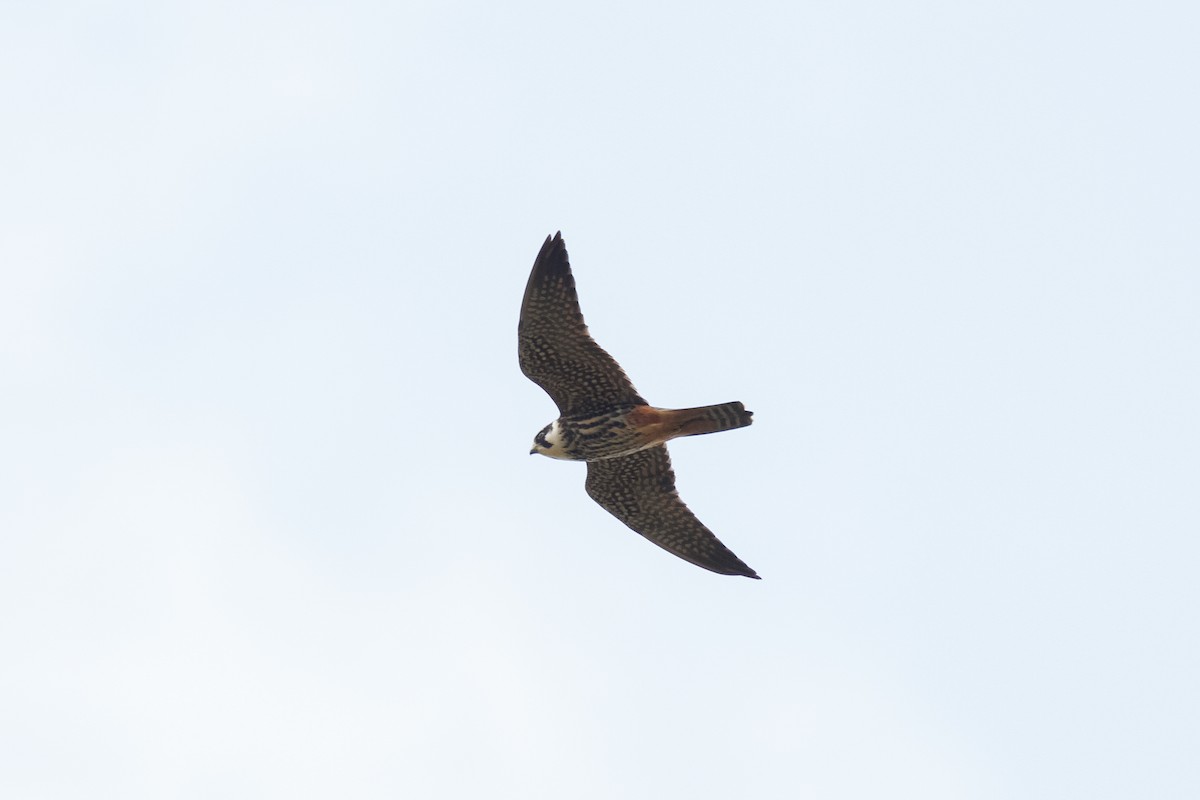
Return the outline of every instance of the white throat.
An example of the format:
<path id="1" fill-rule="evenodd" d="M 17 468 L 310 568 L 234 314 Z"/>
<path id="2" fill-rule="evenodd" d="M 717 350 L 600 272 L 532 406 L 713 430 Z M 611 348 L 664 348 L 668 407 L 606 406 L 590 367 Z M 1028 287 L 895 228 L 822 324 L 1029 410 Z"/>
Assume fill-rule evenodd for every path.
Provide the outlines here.
<path id="1" fill-rule="evenodd" d="M 543 455 L 553 458 L 562 459 L 569 459 L 563 448 L 561 428 L 558 419 L 551 424 L 549 431 L 544 436 L 545 441 L 549 446 L 548 450 L 539 446 L 538 452 Z"/>

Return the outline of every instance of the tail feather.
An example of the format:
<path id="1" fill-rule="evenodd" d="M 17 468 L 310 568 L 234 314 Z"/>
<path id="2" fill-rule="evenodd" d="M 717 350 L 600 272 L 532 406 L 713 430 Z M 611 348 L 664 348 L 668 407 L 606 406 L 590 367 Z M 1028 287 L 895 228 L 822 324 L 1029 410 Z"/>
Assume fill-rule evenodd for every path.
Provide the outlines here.
<path id="1" fill-rule="evenodd" d="M 735 401 L 721 404 L 675 411 L 680 420 L 678 436 L 698 435 L 734 429 L 749 426 L 752 422 L 752 412 L 745 409 L 743 403 Z"/>

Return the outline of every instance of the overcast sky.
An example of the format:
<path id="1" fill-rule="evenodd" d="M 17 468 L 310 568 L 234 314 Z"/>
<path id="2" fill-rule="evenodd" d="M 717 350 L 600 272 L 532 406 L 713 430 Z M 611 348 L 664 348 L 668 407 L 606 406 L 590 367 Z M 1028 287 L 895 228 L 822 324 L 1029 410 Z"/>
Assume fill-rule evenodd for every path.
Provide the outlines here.
<path id="1" fill-rule="evenodd" d="M 1189 2 L 624 3 L 238 2 L 0 4 L 0 795 L 13 798 L 945 798 L 1200 797 L 1200 490 L 1200 105 L 1200 10 Z M 528 271 L 546 234 L 563 230 L 589 327 L 652 403 L 668 408 L 740 400 L 756 413 L 754 427 L 671 445 L 683 499 L 763 580 L 716 576 L 670 556 L 624 528 L 583 493 L 584 467 L 526 454 L 556 408 L 517 368 L 515 324 Z"/>

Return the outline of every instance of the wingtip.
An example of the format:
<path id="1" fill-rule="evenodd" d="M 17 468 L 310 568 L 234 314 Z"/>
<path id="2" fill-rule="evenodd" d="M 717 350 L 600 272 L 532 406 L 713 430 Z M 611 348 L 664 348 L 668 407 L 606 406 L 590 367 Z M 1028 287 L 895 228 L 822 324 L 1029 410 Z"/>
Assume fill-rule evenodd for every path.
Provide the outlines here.
<path id="1" fill-rule="evenodd" d="M 719 572 L 726 575 L 750 578 L 754 580 L 761 580 L 761 578 L 755 570 L 743 562 L 737 559 L 735 564 L 726 565 L 726 569 L 714 569 L 713 571 Z"/>
<path id="2" fill-rule="evenodd" d="M 738 559 L 737 561 L 738 571 L 731 574 L 739 575 L 756 580 L 761 580 L 761 578 L 755 570 L 748 565 Z"/>
<path id="3" fill-rule="evenodd" d="M 552 269 L 560 269 L 567 263 L 565 244 L 561 236 L 561 231 L 552 236 L 548 234 L 544 241 L 535 260 L 531 277 L 539 272 L 539 267 L 543 270 L 548 267 Z"/>

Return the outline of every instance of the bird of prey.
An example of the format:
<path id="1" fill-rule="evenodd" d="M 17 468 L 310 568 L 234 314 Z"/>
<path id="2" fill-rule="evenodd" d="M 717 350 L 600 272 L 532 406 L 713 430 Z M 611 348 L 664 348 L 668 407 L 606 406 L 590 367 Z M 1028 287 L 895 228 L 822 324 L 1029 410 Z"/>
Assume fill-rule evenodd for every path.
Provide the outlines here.
<path id="1" fill-rule="evenodd" d="M 583 320 L 566 249 L 560 233 L 547 237 L 533 265 L 523 299 L 518 330 L 520 367 L 525 375 L 545 390 L 558 407 L 561 416 L 537 433 L 531 452 L 554 458 L 587 462 L 586 491 L 592 499 L 630 528 L 679 558 L 720 574 L 760 577 L 698 520 L 679 497 L 665 442 L 677 437 L 710 433 L 750 426 L 753 416 L 739 401 L 688 409 L 653 408 L 641 397 L 616 361 L 592 339 Z"/>

